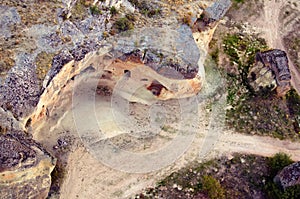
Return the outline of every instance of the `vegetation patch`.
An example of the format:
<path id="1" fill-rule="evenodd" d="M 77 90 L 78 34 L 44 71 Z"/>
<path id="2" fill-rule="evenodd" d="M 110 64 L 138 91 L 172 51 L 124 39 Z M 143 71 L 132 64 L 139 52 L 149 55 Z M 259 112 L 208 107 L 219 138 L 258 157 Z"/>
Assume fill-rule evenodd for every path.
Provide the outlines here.
<path id="1" fill-rule="evenodd" d="M 113 28 L 117 30 L 119 32 L 127 31 L 130 30 L 134 29 L 134 23 L 133 19 L 132 19 L 126 15 L 127 16 L 117 19 L 113 26 Z"/>
<path id="2" fill-rule="evenodd" d="M 90 11 L 92 15 L 98 15 L 102 14 L 101 10 L 97 7 L 99 6 L 94 5 L 90 7 Z"/>
<path id="3" fill-rule="evenodd" d="M 81 20 L 85 19 L 88 15 L 89 7 L 91 12 L 93 15 L 93 10 L 95 13 L 97 9 L 98 12 L 98 10 L 95 6 L 91 6 L 90 8 L 90 4 L 84 0 L 80 0 L 76 2 L 76 3 L 73 7 L 71 11 L 72 14 L 71 17 L 72 20 Z"/>
<path id="4" fill-rule="evenodd" d="M 182 23 L 188 25 L 188 26 L 192 26 L 192 13 L 188 13 L 185 15 L 184 16 L 182 19 Z"/>
<path id="5" fill-rule="evenodd" d="M 227 104 L 231 107 L 226 114 L 226 122 L 229 128 L 233 128 L 239 132 L 249 134 L 256 134 L 270 136 L 282 139 L 287 139 L 298 140 L 300 137 L 299 119 L 300 111 L 299 105 L 300 101 L 299 97 L 295 91 L 289 92 L 285 98 L 277 98 L 275 90 L 271 87 L 266 87 L 262 88 L 258 91 L 254 91 L 249 82 L 249 69 L 255 65 L 255 56 L 257 52 L 267 50 L 268 48 L 264 40 L 254 35 L 234 34 L 226 34 L 221 41 L 214 39 L 210 45 L 211 49 L 210 54 L 217 63 L 220 61 L 220 57 L 226 57 L 228 61 L 222 64 L 221 70 L 225 70 L 227 85 L 228 94 L 227 95 Z"/>
<path id="6" fill-rule="evenodd" d="M 292 162 L 289 156 L 280 152 L 269 158 L 252 155 L 234 154 L 233 158 L 222 157 L 218 159 L 214 159 L 203 163 L 194 162 L 190 166 L 173 173 L 157 183 L 156 187 L 151 187 L 147 189 L 142 193 L 134 198 L 207 198 L 253 198 L 254 194 L 258 198 L 276 199 L 283 198 L 299 198 L 300 186 L 291 187 L 285 190 L 281 190 L 279 186 L 272 181 L 275 176 L 274 170 L 279 171 Z"/>
<path id="7" fill-rule="evenodd" d="M 202 183 L 203 191 L 208 195 L 210 199 L 225 199 L 225 190 L 221 185 L 218 180 L 213 177 L 209 175 L 205 175 L 204 177 L 203 175 Z"/>
<path id="8" fill-rule="evenodd" d="M 14 54 L 11 49 L 6 49 L 0 48 L 0 75 L 4 75 L 14 66 L 15 62 L 13 58 Z"/>
<path id="9" fill-rule="evenodd" d="M 110 9 L 110 13 L 113 17 L 114 16 L 117 14 L 118 14 L 118 10 L 114 7 L 116 6 L 112 6 Z"/>
<path id="10" fill-rule="evenodd" d="M 51 67 L 52 62 L 54 55 L 55 54 L 51 53 L 42 52 L 38 54 L 36 58 L 36 73 L 39 81 L 42 85 L 42 83 L 46 75 L 50 69 Z"/>
<path id="11" fill-rule="evenodd" d="M 144 15 L 144 16 L 151 17 L 157 16 L 161 14 L 161 9 L 159 8 L 155 8 L 146 1 L 142 0 L 144 1 L 136 0 L 129 0 L 129 2 L 137 8 L 139 9 L 140 13 Z"/>
<path id="12" fill-rule="evenodd" d="M 274 183 L 273 179 L 277 174 L 280 171 L 285 167 L 293 163 L 293 162 L 287 154 L 282 153 L 278 153 L 274 155 L 274 156 L 267 159 L 267 164 L 269 168 L 269 175 L 266 183 L 263 189 L 265 191 L 267 198 L 274 199 L 293 199 L 300 198 L 300 185 L 289 187 L 287 189 L 283 190 L 278 184 Z"/>

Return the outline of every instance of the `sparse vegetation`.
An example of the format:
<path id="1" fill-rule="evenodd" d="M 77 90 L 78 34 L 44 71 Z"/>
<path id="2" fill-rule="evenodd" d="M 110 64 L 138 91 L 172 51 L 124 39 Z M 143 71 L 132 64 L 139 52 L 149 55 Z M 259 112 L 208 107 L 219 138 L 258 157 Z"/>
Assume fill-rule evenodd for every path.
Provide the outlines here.
<path id="1" fill-rule="evenodd" d="M 115 6 L 112 6 L 110 9 L 110 13 L 113 17 L 114 16 L 119 13 L 118 12 L 118 11 Z"/>
<path id="2" fill-rule="evenodd" d="M 241 102 L 248 95 L 253 94 L 253 90 L 248 81 L 248 75 L 250 67 L 254 64 L 255 60 L 255 56 L 257 52 L 266 50 L 268 48 L 265 41 L 263 39 L 248 35 L 228 34 L 223 38 L 224 53 L 228 56 L 230 60 L 230 64 L 237 68 L 238 74 L 230 73 L 229 71 L 227 78 L 230 86 L 228 92 L 228 103 L 233 106 L 235 106 Z"/>
<path id="3" fill-rule="evenodd" d="M 300 112 L 300 101 L 297 97 L 297 93 L 292 91 L 288 94 L 286 99 L 282 99 L 277 97 L 275 92 L 272 87 L 267 87 L 263 88 L 259 91 L 254 91 L 249 82 L 248 76 L 249 74 L 249 69 L 255 64 L 255 56 L 258 51 L 263 51 L 268 49 L 265 41 L 255 36 L 235 34 L 227 34 L 224 38 L 222 44 L 223 44 L 222 48 L 217 48 L 217 41 L 213 41 L 209 46 L 212 48 L 210 54 L 217 63 L 221 52 L 225 54 L 229 59 L 229 63 L 225 64 L 225 69 L 228 88 L 227 102 L 232 108 L 227 111 L 227 122 L 228 126 L 235 129 L 239 132 L 250 134 L 255 134 L 266 135 L 282 139 L 300 139 L 300 134 L 299 121 L 297 121 L 297 115 L 295 112 Z"/>
<path id="4" fill-rule="evenodd" d="M 177 130 L 171 126 L 167 125 L 164 125 L 161 129 L 166 132 L 168 132 L 172 134 L 176 133 L 178 130 Z"/>
<path id="5" fill-rule="evenodd" d="M 71 14 L 72 12 L 71 19 L 76 20 L 83 20 L 88 14 L 88 9 L 89 5 L 87 4 L 86 4 L 85 0 L 79 0 L 79 2 L 78 0 L 72 9 Z"/>
<path id="6" fill-rule="evenodd" d="M 128 19 L 127 15 L 126 17 L 119 18 L 115 23 L 114 26 L 119 32 L 126 31 L 134 29 L 134 25 L 132 20 Z"/>
<path id="7" fill-rule="evenodd" d="M 51 68 L 52 60 L 54 56 L 54 54 L 50 53 L 42 52 L 38 54 L 36 58 L 36 63 L 37 67 L 36 68 L 36 72 L 38 79 L 40 82 L 41 84 L 44 79 L 50 68 Z"/>
<path id="8" fill-rule="evenodd" d="M 293 163 L 293 162 L 289 156 L 286 154 L 281 152 L 276 154 L 273 157 L 269 158 L 268 164 L 270 168 L 271 175 L 274 176 L 281 170 L 286 166 L 287 166 Z"/>
<path id="9" fill-rule="evenodd" d="M 214 177 L 207 175 L 205 175 L 202 180 L 202 185 L 204 192 L 206 192 L 210 199 L 225 199 L 225 191 L 222 187 L 218 180 L 217 181 Z"/>
<path id="10" fill-rule="evenodd" d="M 300 185 L 293 186 L 288 188 L 284 190 L 277 184 L 273 180 L 276 175 L 280 171 L 285 167 L 293 163 L 293 162 L 290 157 L 290 156 L 284 153 L 277 153 L 272 157 L 268 158 L 267 164 L 269 168 L 269 172 L 268 176 L 267 181 L 264 187 L 264 190 L 268 198 L 273 199 L 295 199 L 300 197 Z"/>
<path id="11" fill-rule="evenodd" d="M 291 187 L 285 190 L 281 190 L 280 187 L 273 182 L 274 174 L 272 173 L 272 169 L 281 169 L 292 162 L 287 154 L 279 153 L 269 158 L 251 155 L 234 154 L 234 157 L 229 159 L 225 157 L 215 159 L 202 163 L 195 162 L 185 168 L 171 174 L 159 182 L 155 188 L 149 188 L 143 193 L 138 196 L 141 198 L 153 198 L 157 196 L 161 198 L 215 198 L 219 199 L 226 198 L 253 198 L 253 193 L 256 193 L 256 197 L 263 198 L 277 199 L 286 198 L 299 198 L 300 186 Z"/>
<path id="12" fill-rule="evenodd" d="M 97 7 L 99 6 L 94 5 L 90 7 L 90 11 L 92 15 L 98 15 L 102 14 L 101 10 Z"/>
<path id="13" fill-rule="evenodd" d="M 148 1 L 133 0 L 129 0 L 129 2 L 137 8 L 139 9 L 140 13 L 148 17 L 153 17 L 161 14 L 161 9 L 159 8 L 153 8 L 153 6 L 151 6 L 151 5 L 146 2 Z"/>

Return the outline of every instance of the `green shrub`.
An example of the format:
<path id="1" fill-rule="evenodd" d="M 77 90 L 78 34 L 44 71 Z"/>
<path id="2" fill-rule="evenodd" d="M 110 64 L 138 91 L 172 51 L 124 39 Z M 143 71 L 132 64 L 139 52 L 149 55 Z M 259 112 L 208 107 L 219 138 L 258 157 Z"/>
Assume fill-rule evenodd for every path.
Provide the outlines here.
<path id="1" fill-rule="evenodd" d="M 290 156 L 284 153 L 280 152 L 281 153 L 276 153 L 273 157 L 269 158 L 268 164 L 270 169 L 271 175 L 271 177 L 273 177 L 281 170 L 285 167 L 293 163 L 293 162 L 290 157 Z"/>
<path id="2" fill-rule="evenodd" d="M 209 198 L 214 199 L 225 199 L 225 191 L 222 187 L 220 183 L 215 178 L 211 176 L 206 175 L 203 177 L 202 184 L 202 189 L 208 194 Z"/>
<path id="3" fill-rule="evenodd" d="M 134 25 L 132 21 L 130 21 L 127 17 L 124 17 L 120 18 L 116 21 L 114 25 L 115 25 L 115 26 L 120 32 L 123 31 L 132 30 L 134 27 Z"/>
<path id="4" fill-rule="evenodd" d="M 159 8 L 154 8 L 150 5 L 146 2 L 148 1 L 133 0 L 129 0 L 129 2 L 137 8 L 139 9 L 140 13 L 148 17 L 153 17 L 153 16 L 161 14 L 161 9 Z"/>
<path id="5" fill-rule="evenodd" d="M 101 10 L 99 10 L 99 8 L 95 5 L 93 6 L 91 6 L 90 9 L 92 15 L 98 15 L 102 14 Z"/>
<path id="6" fill-rule="evenodd" d="M 268 198 L 273 199 L 296 199 L 300 198 L 300 185 L 298 185 L 286 188 L 285 190 L 281 189 L 278 185 L 271 181 L 270 181 L 266 184 L 265 189 L 265 191 L 268 197 Z"/>
<path id="7" fill-rule="evenodd" d="M 110 9 L 110 14 L 113 16 L 115 16 L 118 12 L 116 8 L 114 7 L 116 6 L 112 6 Z"/>

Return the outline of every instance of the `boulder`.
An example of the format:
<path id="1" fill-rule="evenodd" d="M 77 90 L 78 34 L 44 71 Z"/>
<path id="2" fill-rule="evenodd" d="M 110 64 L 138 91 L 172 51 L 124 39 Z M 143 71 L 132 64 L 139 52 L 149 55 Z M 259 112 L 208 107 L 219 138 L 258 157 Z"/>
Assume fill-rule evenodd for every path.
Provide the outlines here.
<path id="1" fill-rule="evenodd" d="M 300 162 L 297 162 L 287 166 L 276 175 L 274 179 L 274 182 L 278 183 L 283 189 L 285 189 L 292 186 L 299 185 L 300 183 Z"/>
<path id="2" fill-rule="evenodd" d="M 291 74 L 289 68 L 288 59 L 286 54 L 284 51 L 277 49 L 267 51 L 263 52 L 258 52 L 256 56 L 256 60 L 262 62 L 264 66 L 272 70 L 275 76 L 276 84 L 277 84 L 277 88 L 276 88 L 278 96 L 284 96 L 291 88 L 291 82 L 290 84 L 291 78 Z"/>
<path id="3" fill-rule="evenodd" d="M 219 0 L 212 4 L 213 5 L 205 9 L 201 15 L 194 24 L 193 28 L 193 32 L 197 31 L 201 32 L 206 31 L 213 28 L 217 26 L 217 22 L 222 19 L 230 7 L 231 5 L 231 1 L 229 0 Z"/>
<path id="4" fill-rule="evenodd" d="M 1 197 L 2 199 L 21 198 L 46 198 L 48 194 L 51 183 L 51 179 L 50 174 L 54 168 L 56 161 L 54 158 L 37 143 L 22 132 L 19 133 L 0 135 L 0 183 Z"/>

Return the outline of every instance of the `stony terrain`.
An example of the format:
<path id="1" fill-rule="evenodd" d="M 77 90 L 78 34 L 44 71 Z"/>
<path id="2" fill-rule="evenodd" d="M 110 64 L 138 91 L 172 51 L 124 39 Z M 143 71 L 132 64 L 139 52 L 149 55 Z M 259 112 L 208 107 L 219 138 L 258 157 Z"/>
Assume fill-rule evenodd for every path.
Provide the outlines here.
<path id="1" fill-rule="evenodd" d="M 299 59 L 298 24 L 299 3 L 295 1 L 228 1 L 155 0 L 151 1 L 119 0 L 92 1 L 88 0 L 53 0 L 49 1 L 35 0 L 18 1 L 4 0 L 0 7 L 0 124 L 1 172 L 9 172 L 15 175 L 24 172 L 28 177 L 9 182 L 4 177 L 0 185 L 5 191 L 5 198 L 11 198 L 13 194 L 27 194 L 31 197 L 50 198 L 150 198 L 157 196 L 164 198 L 223 198 L 229 196 L 236 198 L 274 198 L 289 195 L 272 182 L 275 175 L 267 157 L 283 151 L 291 156 L 287 164 L 283 164 L 276 172 L 294 161 L 300 161 L 299 139 L 300 135 Z M 280 88 L 277 73 L 255 60 L 257 53 L 271 49 L 279 49 L 287 53 L 292 89 L 288 92 L 275 92 Z M 275 179 L 283 184 L 287 182 L 299 182 L 297 175 L 288 176 L 290 169 Z M 55 163 L 54 156 L 57 160 L 52 175 L 52 182 L 49 194 L 50 179 L 49 175 Z M 17 153 L 8 153 L 6 142 L 14 143 L 10 148 Z M 21 190 L 30 182 L 37 192 L 32 192 L 30 188 Z M 236 152 L 257 155 L 231 155 Z M 11 193 L 13 186 L 21 192 Z M 276 197 L 267 191 L 277 193 Z"/>

